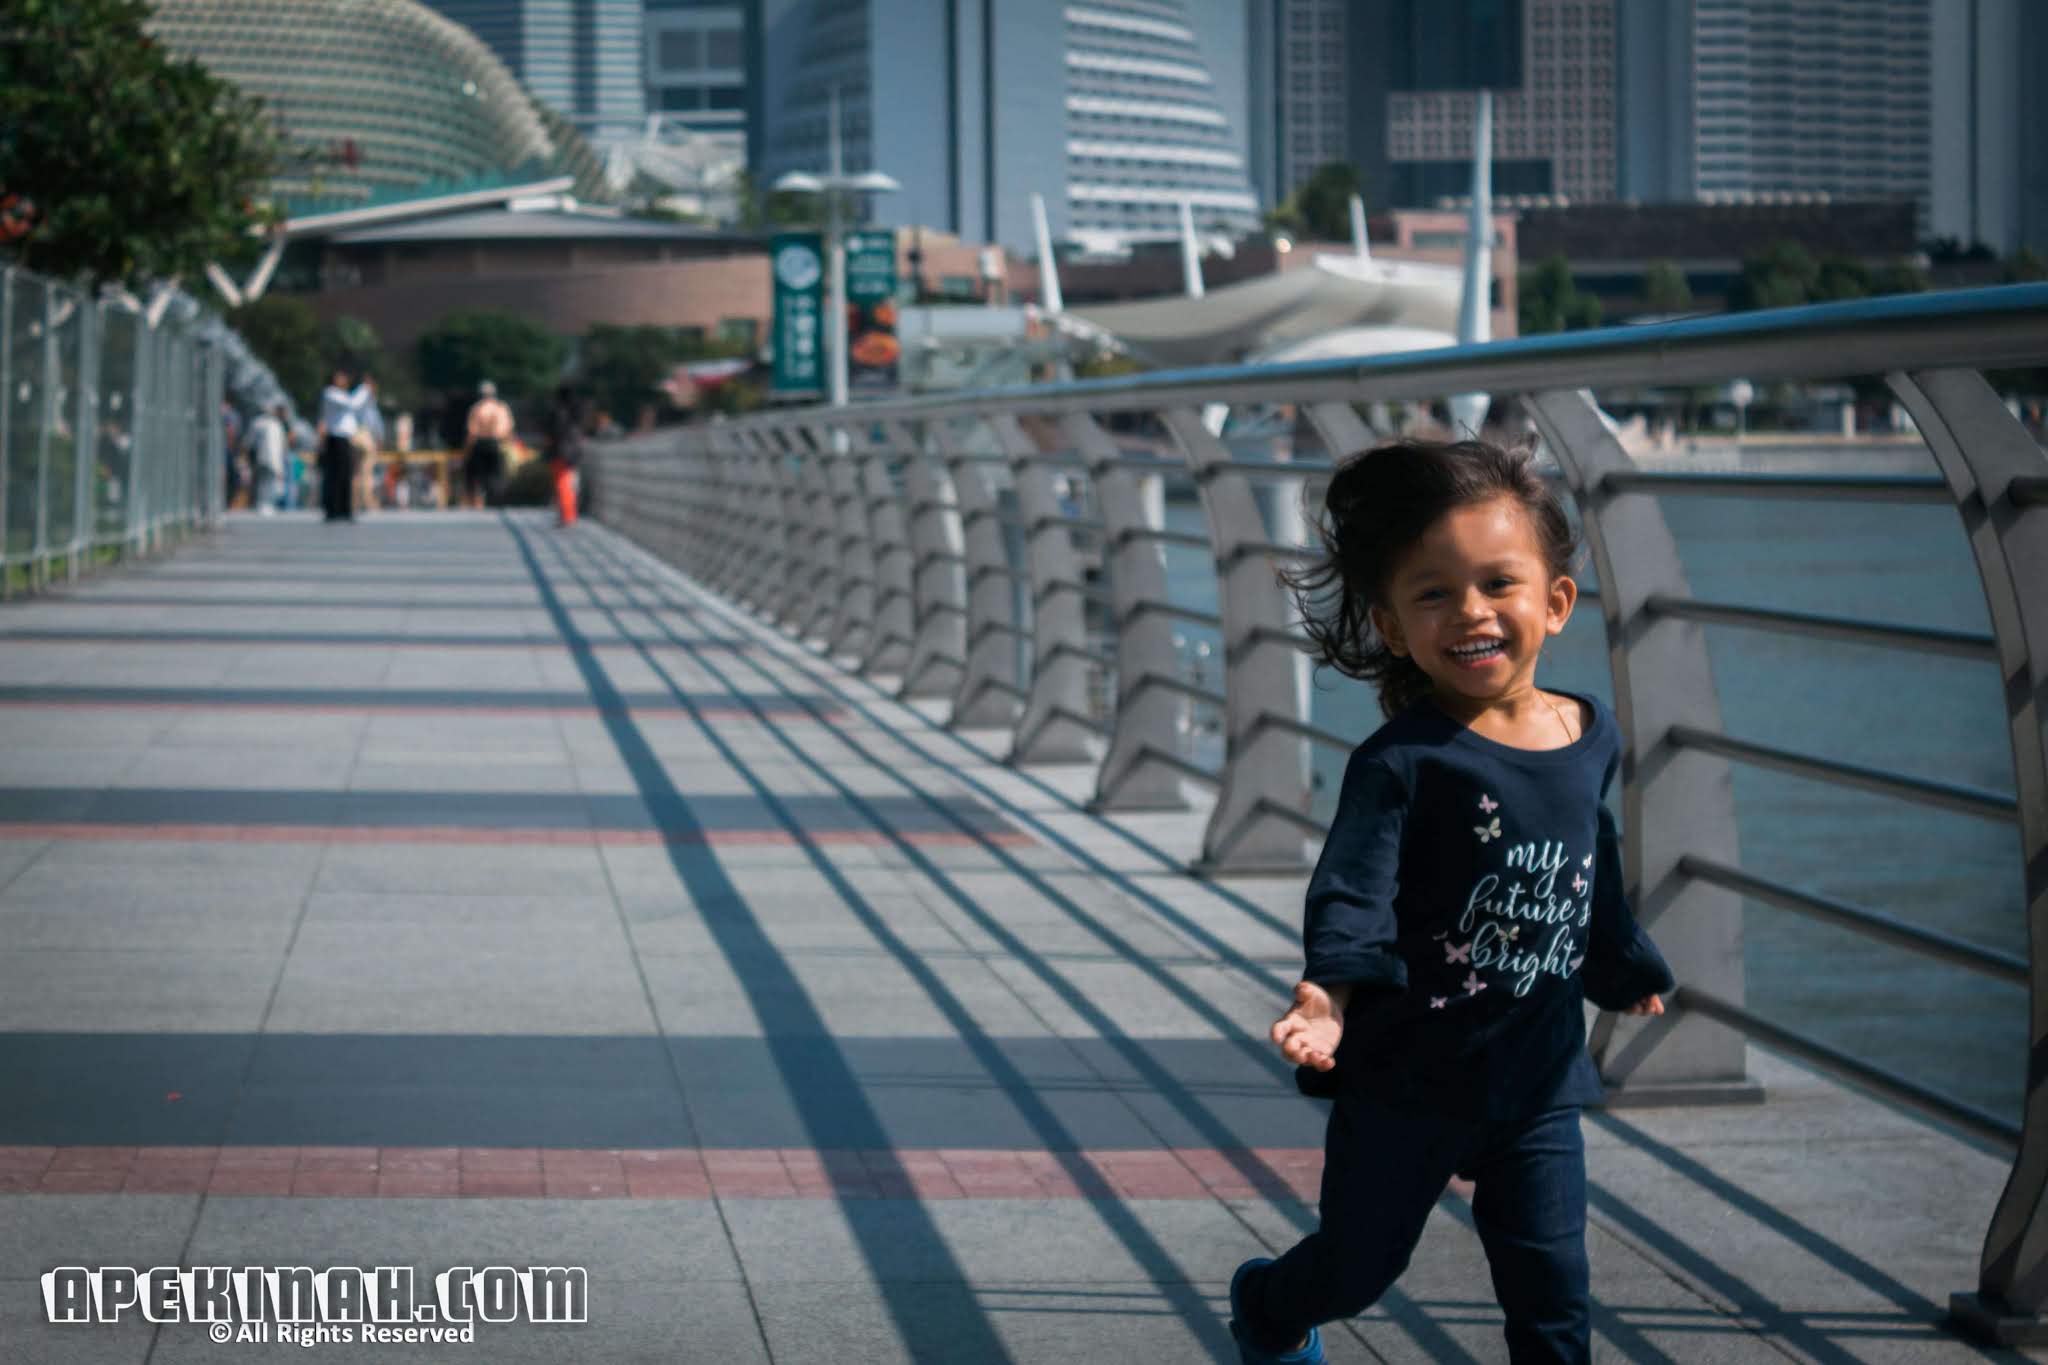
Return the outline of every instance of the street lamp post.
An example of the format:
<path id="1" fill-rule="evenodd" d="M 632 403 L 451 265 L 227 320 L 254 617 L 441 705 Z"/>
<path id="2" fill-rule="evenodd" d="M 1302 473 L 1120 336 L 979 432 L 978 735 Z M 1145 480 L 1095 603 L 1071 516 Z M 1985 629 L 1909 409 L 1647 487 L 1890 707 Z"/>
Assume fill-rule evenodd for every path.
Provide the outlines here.
<path id="1" fill-rule="evenodd" d="M 902 188 L 894 179 L 874 169 L 857 175 L 845 175 L 842 166 L 838 86 L 833 86 L 830 96 L 829 146 L 830 170 L 823 176 L 797 170 L 783 174 L 772 185 L 776 191 L 824 194 L 826 213 L 826 245 L 829 294 L 826 325 L 829 402 L 834 407 L 846 405 L 848 398 L 847 314 L 845 256 L 840 223 L 840 193 L 889 193 Z"/>

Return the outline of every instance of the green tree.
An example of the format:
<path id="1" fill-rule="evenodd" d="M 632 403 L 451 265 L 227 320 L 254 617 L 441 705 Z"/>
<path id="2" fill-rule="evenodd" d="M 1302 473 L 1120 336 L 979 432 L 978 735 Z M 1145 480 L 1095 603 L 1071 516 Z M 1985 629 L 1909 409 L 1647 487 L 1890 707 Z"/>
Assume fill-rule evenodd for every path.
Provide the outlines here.
<path id="1" fill-rule="evenodd" d="M 243 338 L 255 355 L 271 368 L 281 386 L 302 412 L 310 412 L 329 376 L 332 359 L 323 340 L 321 325 L 309 304 L 291 295 L 267 294 L 262 298 L 227 315 L 227 321 Z"/>
<path id="2" fill-rule="evenodd" d="M 418 339 L 419 378 L 428 388 L 439 391 L 469 391 L 486 378 L 492 380 L 507 399 L 536 398 L 550 390 L 561 376 L 567 348 L 563 341 L 531 320 L 512 314 L 488 311 L 450 313 Z"/>
<path id="3" fill-rule="evenodd" d="M 696 334 L 661 326 L 600 325 L 593 327 L 583 339 L 578 373 L 596 405 L 629 427 L 644 404 L 666 402 L 658 387 L 677 365 L 691 360 L 746 354 L 750 347 L 740 342 L 708 342 Z"/>
<path id="4" fill-rule="evenodd" d="M 1363 193 L 1364 178 L 1361 169 L 1351 162 L 1329 162 L 1320 166 L 1266 218 L 1269 229 L 1320 240 L 1339 241 L 1348 240 L 1351 234 L 1349 205 L 1352 196 Z"/>
<path id="5" fill-rule="evenodd" d="M 2008 259 L 2001 273 L 2001 283 L 2024 283 L 2048 280 L 2048 265 L 2029 247 L 2023 246 Z"/>
<path id="6" fill-rule="evenodd" d="M 240 264 L 256 252 L 251 230 L 269 220 L 271 211 L 260 203 L 282 144 L 259 104 L 193 61 L 171 57 L 143 28 L 151 9 L 145 0 L 11 0 L 0 26 L 0 200 L 13 224 L 0 237 L 21 265 L 54 276 L 141 285 L 152 279 L 197 278 L 209 261 Z"/>
<path id="7" fill-rule="evenodd" d="M 1885 267 L 1873 277 L 1871 291 L 1872 295 L 1890 295 L 1926 292 L 1930 289 L 1931 283 L 1926 273 L 1914 264 L 1901 261 Z"/>
<path id="8" fill-rule="evenodd" d="M 353 372 L 377 369 L 384 358 L 381 339 L 371 325 L 361 319 L 345 315 L 333 319 L 322 328 L 322 340 L 333 364 Z"/>
<path id="9" fill-rule="evenodd" d="M 1798 306 L 1809 302 L 1820 277 L 1821 267 L 1801 244 L 1782 239 L 1762 253 L 1745 259 L 1741 274 L 1728 295 L 1730 311 L 1739 311 Z"/>
<path id="10" fill-rule="evenodd" d="M 1652 313 L 1663 314 L 1683 313 L 1692 307 L 1692 295 L 1687 277 L 1677 265 L 1667 259 L 1649 262 L 1644 273 L 1644 290 L 1647 306 Z"/>
<path id="11" fill-rule="evenodd" d="M 739 176 L 736 191 L 741 225 L 746 231 L 758 232 L 780 227 L 815 227 L 824 224 L 823 196 L 815 193 L 776 191 L 759 184 L 751 170 L 742 170 Z"/>
<path id="12" fill-rule="evenodd" d="M 1860 262 L 1848 256 L 1832 255 L 1821 261 L 1808 297 L 1811 302 L 1847 301 L 1867 297 L 1875 291 L 1871 272 Z"/>
<path id="13" fill-rule="evenodd" d="M 1597 327 L 1603 322 L 1603 308 L 1598 298 L 1578 290 L 1573 282 L 1568 262 L 1562 254 L 1555 254 L 1533 269 L 1521 272 L 1518 278 L 1518 331 L 1522 336 Z"/>

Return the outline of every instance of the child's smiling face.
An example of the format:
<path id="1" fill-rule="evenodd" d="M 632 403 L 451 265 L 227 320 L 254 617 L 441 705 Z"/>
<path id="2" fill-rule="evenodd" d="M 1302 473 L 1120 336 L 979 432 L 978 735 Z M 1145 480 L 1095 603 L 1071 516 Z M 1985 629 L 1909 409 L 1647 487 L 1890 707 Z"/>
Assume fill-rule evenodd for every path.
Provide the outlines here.
<path id="1" fill-rule="evenodd" d="M 1373 623 L 1394 653 L 1412 658 L 1441 692 L 1480 701 L 1501 698 L 1530 686 L 1543 640 L 1562 631 L 1576 597 L 1576 586 L 1568 576 L 1550 574 L 1532 518 L 1515 498 L 1500 497 L 1454 508 L 1436 521 L 1399 562 L 1387 586 L 1384 606 L 1373 607 Z"/>

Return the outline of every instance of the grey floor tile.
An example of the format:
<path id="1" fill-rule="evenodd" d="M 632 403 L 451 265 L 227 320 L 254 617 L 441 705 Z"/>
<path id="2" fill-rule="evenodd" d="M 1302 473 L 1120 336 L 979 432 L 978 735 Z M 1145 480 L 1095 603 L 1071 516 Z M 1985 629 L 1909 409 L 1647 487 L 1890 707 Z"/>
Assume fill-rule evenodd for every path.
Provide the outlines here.
<path id="1" fill-rule="evenodd" d="M 33 1281 L 57 1264 L 104 1265 L 145 1267 L 176 1263 L 193 1225 L 200 1201 L 197 1195 L 0 1195 L 0 1282 Z"/>
<path id="2" fill-rule="evenodd" d="M 275 953 L 203 951 L 129 951 L 24 949 L 0 954 L 0 1030 L 35 1032 L 64 1031 L 121 1031 L 251 1032 L 258 1028 L 280 961 Z"/>
<path id="3" fill-rule="evenodd" d="M 1221 1303 L 1226 1285 L 1192 1286 L 1185 1293 L 1215 1307 L 1201 1316 L 1176 1313 L 1168 1296 L 1152 1285 L 1074 1282 L 977 1283 L 971 1286 L 840 1281 L 775 1283 L 757 1287 L 761 1317 L 776 1361 L 814 1365 L 859 1359 L 865 1365 L 895 1365 L 949 1358 L 992 1358 L 995 1351 L 1013 1361 L 1054 1363 L 1101 1359 L 1204 1361 L 1234 1360 Z M 1366 1358 L 1331 1354 L 1333 1360 Z"/>
<path id="4" fill-rule="evenodd" d="M 317 885 L 321 891 L 354 892 L 411 892 L 478 895 L 499 894 L 586 895 L 602 893 L 608 888 L 595 846 L 524 846 L 487 844 L 421 845 L 378 844 L 333 846 L 321 867 Z"/>
<path id="5" fill-rule="evenodd" d="M 623 947 L 570 949 L 558 942 L 510 949 L 461 946 L 469 935 L 414 930 L 377 932 L 325 931 L 294 944 L 267 1025 L 278 1031 L 314 1033 L 455 1033 L 577 1035 L 638 1035 L 656 1031 L 639 978 Z M 416 948 L 411 945 L 445 943 L 446 949 Z"/>
<path id="6" fill-rule="evenodd" d="M 140 1365 L 148 1356 L 154 1335 L 152 1326 L 131 1310 L 118 1323 L 53 1325 L 47 1321 L 38 1280 L 0 1277 L 0 1348 L 11 1365 Z"/>

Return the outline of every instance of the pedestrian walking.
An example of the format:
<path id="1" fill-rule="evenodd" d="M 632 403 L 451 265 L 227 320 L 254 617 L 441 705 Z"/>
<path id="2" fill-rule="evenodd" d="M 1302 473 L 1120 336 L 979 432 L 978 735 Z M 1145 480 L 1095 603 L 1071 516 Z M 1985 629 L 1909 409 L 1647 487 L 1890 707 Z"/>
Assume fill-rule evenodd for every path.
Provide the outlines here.
<path id="1" fill-rule="evenodd" d="M 558 527 L 572 527 L 577 519 L 578 468 L 582 460 L 586 414 L 583 402 L 573 385 L 563 384 L 558 388 L 547 418 L 545 434 L 546 450 L 553 475 Z"/>
<path id="2" fill-rule="evenodd" d="M 369 390 L 362 386 L 350 389 L 348 371 L 338 368 L 321 396 L 319 422 L 321 493 L 325 521 L 353 521 L 353 487 L 356 457 L 355 442 L 363 427 L 363 411 L 370 400 Z"/>
<path id="3" fill-rule="evenodd" d="M 1583 1001 L 1637 1015 L 1659 1015 L 1673 976 L 1625 903 L 1618 832 L 1604 800 L 1620 766 L 1620 727 L 1598 698 L 1534 685 L 1544 641 L 1562 631 L 1576 600 L 1576 536 L 1528 453 L 1483 443 L 1402 441 L 1345 459 L 1330 478 L 1320 526 L 1324 555 L 1289 576 L 1318 662 L 1377 686 L 1386 722 L 1351 753 L 1332 825 L 1306 894 L 1304 976 L 1271 1033 L 1304 1091 L 1331 1099 L 1317 1230 L 1276 1260 L 1247 1260 L 1230 1282 L 1231 1327 L 1244 1362 L 1303 1364 L 1324 1360 L 1318 1324 L 1364 1312 L 1403 1272 L 1434 1204 L 1454 1174 L 1473 1181 L 1472 1215 L 1504 1314 L 1508 1354 L 1517 1364 L 1590 1360 L 1590 1277 L 1585 1245 L 1586 1174 L 1579 1110 L 1602 1092 L 1585 1044 Z"/>
<path id="4" fill-rule="evenodd" d="M 288 459 L 287 408 L 281 403 L 261 412 L 251 421 L 248 443 L 254 483 L 254 503 L 260 515 L 274 515 L 283 501 Z"/>
<path id="5" fill-rule="evenodd" d="M 495 384 L 487 379 L 479 383 L 479 399 L 470 409 L 466 425 L 467 440 L 463 464 L 464 506 L 480 509 L 499 500 L 506 465 L 505 444 L 512 439 L 516 427 L 510 409 L 498 398 Z"/>

